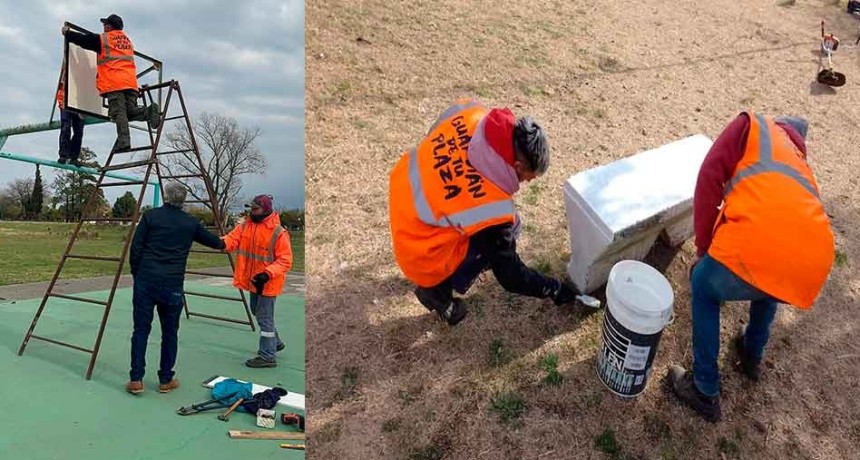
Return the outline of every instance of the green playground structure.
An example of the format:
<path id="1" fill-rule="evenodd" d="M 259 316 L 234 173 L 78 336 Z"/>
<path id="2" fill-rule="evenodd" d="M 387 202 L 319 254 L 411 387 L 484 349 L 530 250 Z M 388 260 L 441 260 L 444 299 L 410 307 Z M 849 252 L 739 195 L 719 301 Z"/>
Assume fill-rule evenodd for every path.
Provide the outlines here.
<path id="1" fill-rule="evenodd" d="M 5 159 L 29 163 L 42 165 L 54 168 L 81 172 L 96 175 L 101 174 L 101 171 L 93 168 L 81 167 L 79 168 L 69 164 L 62 164 L 55 161 L 47 160 L 26 155 L 0 151 L 0 159 Z M 161 191 L 158 181 L 150 181 L 146 184 L 153 186 L 153 200 L 152 207 L 160 207 L 160 199 Z M 139 183 L 141 179 L 113 172 L 106 172 L 105 176 L 134 183 Z"/>

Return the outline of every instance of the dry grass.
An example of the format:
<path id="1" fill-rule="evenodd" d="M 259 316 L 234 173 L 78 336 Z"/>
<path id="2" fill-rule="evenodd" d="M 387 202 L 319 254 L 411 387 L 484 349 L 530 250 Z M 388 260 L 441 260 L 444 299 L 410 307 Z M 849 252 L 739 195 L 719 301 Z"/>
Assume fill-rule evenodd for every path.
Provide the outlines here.
<path id="1" fill-rule="evenodd" d="M 848 85 L 834 92 L 812 84 L 817 71 L 818 21 L 824 16 L 845 45 L 856 38 L 856 22 L 826 2 L 801 1 L 784 8 L 769 0 L 706 2 L 692 1 L 588 2 L 536 1 L 525 10 L 515 3 L 343 1 L 327 0 L 307 3 L 307 183 L 309 455 L 313 458 L 469 459 L 524 458 L 850 458 L 860 443 L 860 404 L 851 382 L 860 382 L 860 362 L 857 260 L 860 254 L 858 154 L 860 61 L 852 47 L 840 48 L 833 63 L 848 75 Z M 662 266 L 676 293 L 676 321 L 664 332 L 650 387 L 635 401 L 622 401 L 608 393 L 595 376 L 594 361 L 602 313 L 591 314 L 505 293 L 489 275 L 469 292 L 470 318 L 451 330 L 417 303 L 392 259 L 388 230 L 388 172 L 403 150 L 417 141 L 440 111 L 460 95 L 478 96 L 488 104 L 509 106 L 518 114 L 532 114 L 548 128 L 554 157 L 548 175 L 523 190 L 518 198 L 525 227 L 519 250 L 527 264 L 561 276 L 569 254 L 560 183 L 570 174 L 693 134 L 717 135 L 728 120 L 743 109 L 805 116 L 811 120 L 809 151 L 843 256 L 813 312 L 781 308 L 768 350 L 764 380 L 754 387 L 730 369 L 733 356 L 727 346 L 721 359 L 724 421 L 716 426 L 703 422 L 668 396 L 658 381 L 671 363 L 690 364 L 689 286 L 685 278 L 693 247 L 688 241 L 678 254 L 653 254 L 651 261 Z M 743 305 L 729 304 L 723 314 L 724 344 L 746 313 Z M 556 354 L 559 384 L 548 384 L 547 355 Z"/>

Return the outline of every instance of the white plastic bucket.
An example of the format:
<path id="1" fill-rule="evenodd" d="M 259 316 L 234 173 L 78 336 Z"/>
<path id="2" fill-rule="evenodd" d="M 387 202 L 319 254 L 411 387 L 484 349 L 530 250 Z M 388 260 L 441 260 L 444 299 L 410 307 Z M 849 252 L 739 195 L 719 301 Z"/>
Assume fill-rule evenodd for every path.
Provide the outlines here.
<path id="1" fill-rule="evenodd" d="M 653 267 L 639 261 L 625 260 L 617 263 L 611 269 L 606 287 L 607 307 L 604 316 L 601 345 L 597 360 L 597 370 L 600 380 L 614 393 L 623 397 L 635 397 L 645 389 L 662 332 L 672 316 L 674 294 L 668 280 Z"/>

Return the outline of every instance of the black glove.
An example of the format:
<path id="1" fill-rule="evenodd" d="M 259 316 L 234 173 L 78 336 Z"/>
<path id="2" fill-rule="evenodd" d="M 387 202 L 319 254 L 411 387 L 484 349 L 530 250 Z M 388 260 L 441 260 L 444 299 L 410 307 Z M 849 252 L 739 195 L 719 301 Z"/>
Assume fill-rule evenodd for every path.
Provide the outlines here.
<path id="1" fill-rule="evenodd" d="M 220 240 L 220 244 L 218 248 L 220 250 L 225 250 L 226 248 L 226 242 L 224 240 Z"/>
<path id="2" fill-rule="evenodd" d="M 251 280 L 252 285 L 256 288 L 257 294 L 262 295 L 265 284 L 269 281 L 270 277 L 267 272 L 262 272 L 255 275 Z"/>
<path id="3" fill-rule="evenodd" d="M 572 303 L 575 299 L 577 294 L 566 283 L 553 279 L 551 285 L 552 290 L 549 296 L 558 307 L 565 304 Z"/>
<path id="4" fill-rule="evenodd" d="M 276 406 L 281 397 L 285 396 L 289 393 L 284 389 L 279 387 L 276 387 L 254 394 L 252 398 L 242 403 L 243 408 L 247 411 L 253 414 L 257 413 L 259 409 L 271 409 Z"/>

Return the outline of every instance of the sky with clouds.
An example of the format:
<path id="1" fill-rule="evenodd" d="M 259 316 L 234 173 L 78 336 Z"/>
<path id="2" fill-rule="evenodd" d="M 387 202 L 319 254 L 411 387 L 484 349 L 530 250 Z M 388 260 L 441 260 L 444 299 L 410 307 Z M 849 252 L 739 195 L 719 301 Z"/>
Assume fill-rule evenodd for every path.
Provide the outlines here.
<path id="1" fill-rule="evenodd" d="M 245 177 L 242 195 L 247 198 L 259 193 L 272 193 L 277 208 L 304 208 L 304 0 L 253 0 L 242 2 L 219 0 L 131 1 L 27 1 L 0 0 L 0 128 L 49 121 L 62 58 L 63 38 L 59 31 L 65 20 L 95 32 L 101 32 L 99 18 L 114 13 L 120 15 L 136 50 L 161 60 L 164 64 L 164 78 L 179 80 L 191 117 L 206 111 L 234 117 L 242 127 L 258 127 L 263 131 L 256 144 L 269 165 L 260 175 Z M 1 150 L 53 160 L 57 158 L 59 131 L 11 136 Z M 85 127 L 83 145 L 94 150 L 103 163 L 115 138 L 115 128 L 111 123 Z M 33 177 L 35 165 L 0 159 L 0 188 L 19 177 Z M 55 173 L 53 168 L 41 168 L 46 183 L 52 183 Z M 106 194 L 110 202 L 123 191 L 108 187 Z"/>

